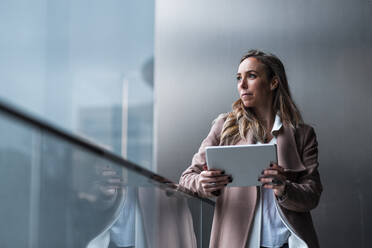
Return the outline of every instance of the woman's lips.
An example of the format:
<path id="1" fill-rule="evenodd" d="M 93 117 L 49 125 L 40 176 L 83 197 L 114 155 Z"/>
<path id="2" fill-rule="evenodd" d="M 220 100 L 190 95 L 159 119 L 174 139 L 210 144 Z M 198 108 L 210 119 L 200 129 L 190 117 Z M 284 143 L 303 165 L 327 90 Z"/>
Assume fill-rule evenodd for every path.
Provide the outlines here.
<path id="1" fill-rule="evenodd" d="M 253 94 L 251 93 L 244 93 L 240 96 L 242 97 L 246 97 L 253 96 Z"/>

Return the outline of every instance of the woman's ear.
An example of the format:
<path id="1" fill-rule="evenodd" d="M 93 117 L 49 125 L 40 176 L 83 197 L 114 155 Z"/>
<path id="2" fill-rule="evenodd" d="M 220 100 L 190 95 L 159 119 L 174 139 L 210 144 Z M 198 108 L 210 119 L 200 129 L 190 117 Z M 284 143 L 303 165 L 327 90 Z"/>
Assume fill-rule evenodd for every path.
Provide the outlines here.
<path id="1" fill-rule="evenodd" d="M 272 91 L 276 89 L 279 85 L 279 80 L 277 76 L 275 76 L 271 81 L 270 86 L 270 90 L 272 90 Z"/>

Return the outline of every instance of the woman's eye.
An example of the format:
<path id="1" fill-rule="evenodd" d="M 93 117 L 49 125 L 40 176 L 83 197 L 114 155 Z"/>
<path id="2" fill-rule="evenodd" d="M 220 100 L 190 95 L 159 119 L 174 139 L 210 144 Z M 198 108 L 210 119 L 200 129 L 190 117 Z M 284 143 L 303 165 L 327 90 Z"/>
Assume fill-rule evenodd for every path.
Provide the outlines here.
<path id="1" fill-rule="evenodd" d="M 238 81 L 242 80 L 241 79 L 241 76 L 237 76 L 236 79 Z"/>
<path id="2" fill-rule="evenodd" d="M 256 75 L 255 74 L 251 74 L 251 73 L 247 76 L 250 78 L 256 78 Z"/>

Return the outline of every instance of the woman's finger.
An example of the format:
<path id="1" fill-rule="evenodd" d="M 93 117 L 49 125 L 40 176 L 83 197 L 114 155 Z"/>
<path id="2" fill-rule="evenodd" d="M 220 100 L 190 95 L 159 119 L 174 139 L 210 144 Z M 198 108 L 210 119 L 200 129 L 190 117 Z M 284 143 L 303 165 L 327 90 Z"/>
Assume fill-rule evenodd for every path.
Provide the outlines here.
<path id="1" fill-rule="evenodd" d="M 225 176 L 213 177 L 207 177 L 201 176 L 200 180 L 198 180 L 202 183 L 210 183 L 214 182 L 229 181 L 229 179 L 232 177 L 228 175 L 223 175 Z"/>
<path id="2" fill-rule="evenodd" d="M 283 184 L 286 179 L 283 175 L 279 174 L 275 174 L 277 175 L 263 175 L 258 178 L 259 181 L 263 183 L 278 184 L 276 185 Z"/>
<path id="3" fill-rule="evenodd" d="M 219 176 L 224 175 L 225 172 L 220 170 L 209 170 L 205 171 L 203 171 L 199 174 L 202 176 L 207 177 L 215 177 Z"/>
<path id="4" fill-rule="evenodd" d="M 262 184 L 272 184 L 273 182 L 273 178 L 261 178 L 260 181 Z M 279 180 L 275 179 L 277 180 L 275 181 L 281 181 Z"/>
<path id="5" fill-rule="evenodd" d="M 272 174 L 265 173 L 267 174 L 263 174 L 258 177 L 259 179 L 262 178 L 278 178 L 286 180 L 286 176 L 280 173 L 270 173 Z"/>
<path id="6" fill-rule="evenodd" d="M 284 181 L 287 179 L 284 175 L 280 174 L 265 174 L 267 175 L 262 175 L 258 177 L 258 179 L 265 178 L 269 178 L 278 179 Z"/>
<path id="7" fill-rule="evenodd" d="M 262 174 L 265 175 L 275 175 L 280 174 L 284 175 L 284 171 L 281 170 L 276 168 L 269 168 L 271 169 L 266 169 L 262 171 Z"/>
<path id="8" fill-rule="evenodd" d="M 273 161 L 270 165 L 270 168 L 273 168 L 278 169 L 284 171 L 284 168 L 276 163 L 274 162 Z"/>
<path id="9" fill-rule="evenodd" d="M 273 170 L 277 170 L 283 173 L 285 172 L 285 169 L 276 163 L 275 162 L 271 162 L 269 166 L 270 167 L 266 169 L 268 170 L 272 169 Z"/>
<path id="10" fill-rule="evenodd" d="M 261 180 L 262 184 L 263 185 L 268 184 L 274 186 L 280 186 L 284 185 L 284 181 L 276 179 L 263 179 Z"/>
<path id="11" fill-rule="evenodd" d="M 217 186 L 209 188 L 203 188 L 205 192 L 210 193 L 208 192 L 212 192 L 225 188 L 223 187 L 227 187 L 224 185 L 221 185 Z"/>
<path id="12" fill-rule="evenodd" d="M 225 181 L 216 182 L 204 183 L 203 186 L 205 188 L 211 188 L 219 186 L 226 185 L 229 183 L 229 180 L 223 180 Z"/>
<path id="13" fill-rule="evenodd" d="M 272 185 L 276 186 L 280 186 L 284 184 L 284 181 L 283 180 L 273 179 L 272 180 Z"/>
<path id="14" fill-rule="evenodd" d="M 264 188 L 271 189 L 276 189 L 274 188 L 278 187 L 280 186 L 275 186 L 275 185 L 268 183 L 266 183 L 262 185 Z"/>

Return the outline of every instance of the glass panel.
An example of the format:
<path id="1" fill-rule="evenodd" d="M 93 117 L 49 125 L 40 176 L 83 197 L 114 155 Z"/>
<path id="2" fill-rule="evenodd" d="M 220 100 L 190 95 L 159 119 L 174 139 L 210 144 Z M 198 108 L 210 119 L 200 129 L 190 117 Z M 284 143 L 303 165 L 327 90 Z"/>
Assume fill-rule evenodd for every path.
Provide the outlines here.
<path id="1" fill-rule="evenodd" d="M 33 137 L 37 135 L 36 131 L 24 126 L 14 125 L 14 122 L 0 117 L 0 197 L 1 201 L 0 208 L 0 247 L 28 247 L 29 242 L 33 239 L 33 235 L 30 226 L 37 225 L 31 213 L 35 208 L 35 201 L 37 201 L 35 194 L 37 190 L 33 187 L 35 174 L 33 168 L 38 158 L 34 155 L 34 151 L 37 150 L 37 145 L 33 146 Z"/>
<path id="2" fill-rule="evenodd" d="M 0 130 L 2 139 L 0 141 L 0 195 L 2 202 L 0 209 L 0 247 L 33 247 L 37 248 L 56 247 L 106 247 L 115 245 L 122 247 L 206 247 L 203 223 L 202 206 L 209 203 L 179 191 L 176 184 L 170 187 L 156 175 L 145 176 L 139 166 L 134 170 L 117 163 L 101 154 L 95 153 L 87 148 L 67 141 L 44 130 L 37 129 L 2 114 L 0 118 Z"/>
<path id="3" fill-rule="evenodd" d="M 148 168 L 152 168 L 153 94 L 154 14 L 154 0 L 110 0 L 106 1 L 96 0 L 56 1 L 35 0 L 31 3 L 26 0 L 2 0 L 0 4 L 0 81 L 0 98 L 60 127 L 81 135 L 119 154 L 128 153 L 127 158 Z"/>

